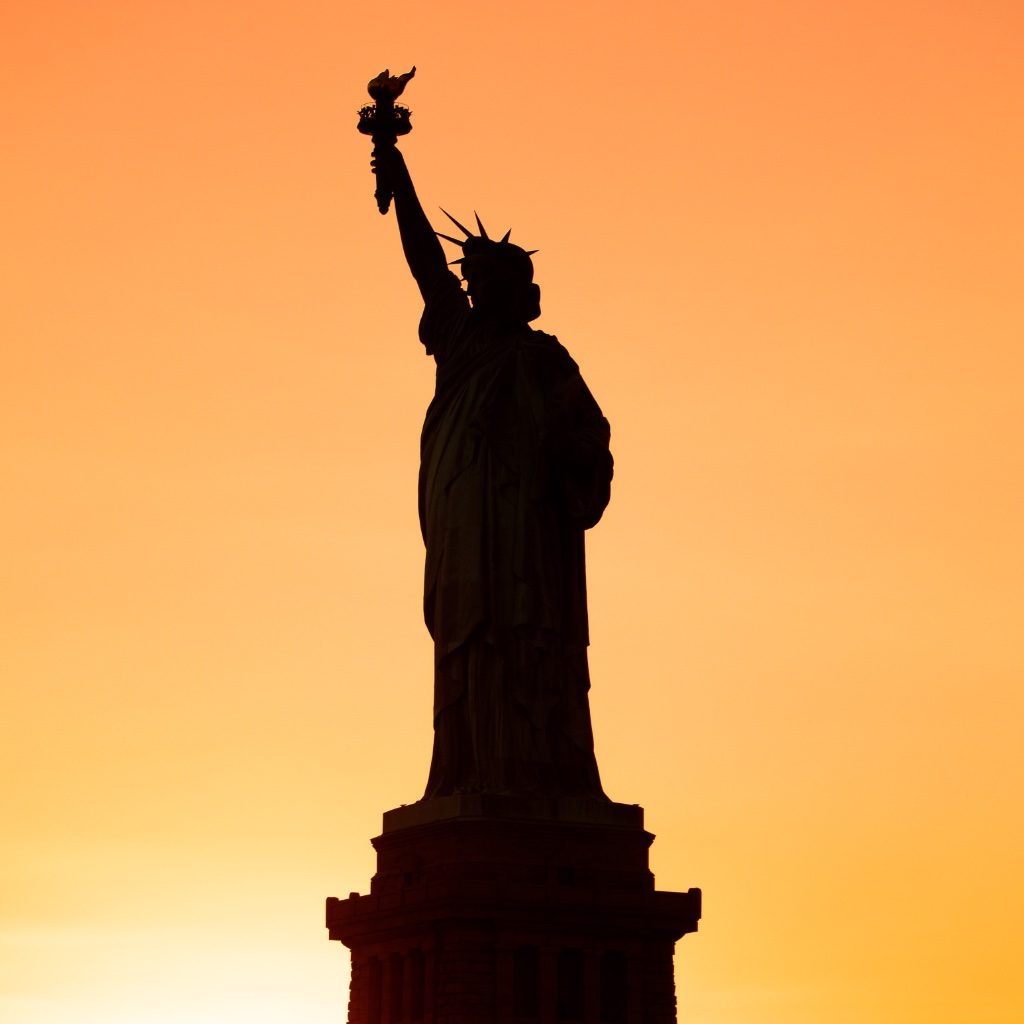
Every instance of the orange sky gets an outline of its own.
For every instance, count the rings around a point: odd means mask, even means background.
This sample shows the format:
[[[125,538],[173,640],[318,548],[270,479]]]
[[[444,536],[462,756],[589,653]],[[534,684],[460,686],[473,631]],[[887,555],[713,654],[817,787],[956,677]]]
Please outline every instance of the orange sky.
[[[1019,921],[1024,910],[1021,727],[1024,600],[1021,238],[1024,234],[1024,13],[1017,3],[807,2],[373,5],[239,0],[34,0],[4,14],[0,95],[4,127],[0,401],[4,552],[0,1019],[16,1024],[324,1024],[344,1019],[347,958],[322,930],[323,897],[367,888],[381,812],[420,795],[430,754],[431,651],[420,612],[422,559],[414,499],[418,435],[433,372],[416,339],[418,296],[404,268],[394,223],[376,214],[367,141],[353,127],[371,75],[420,67],[408,93],[415,129],[404,148],[426,207],[482,218],[538,253],[544,328],[568,345],[612,423],[616,473],[612,505],[589,539],[594,719],[599,761],[611,797],[645,805],[659,887],[705,889],[705,921],[678,946],[681,1017],[689,1024],[1002,1024],[1024,1014]]]

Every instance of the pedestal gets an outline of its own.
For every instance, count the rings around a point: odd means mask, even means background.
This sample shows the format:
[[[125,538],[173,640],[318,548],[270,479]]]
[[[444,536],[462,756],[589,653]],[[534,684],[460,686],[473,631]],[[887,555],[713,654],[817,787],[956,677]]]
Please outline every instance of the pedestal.
[[[369,894],[327,899],[328,936],[345,944],[353,953],[348,1024],[561,1024],[676,1024],[673,959],[675,941],[698,927],[701,891],[658,892],[648,865],[648,850],[654,837],[643,828],[643,808],[597,800],[548,800],[464,795],[428,800],[385,813],[383,833],[372,841],[379,861]]]

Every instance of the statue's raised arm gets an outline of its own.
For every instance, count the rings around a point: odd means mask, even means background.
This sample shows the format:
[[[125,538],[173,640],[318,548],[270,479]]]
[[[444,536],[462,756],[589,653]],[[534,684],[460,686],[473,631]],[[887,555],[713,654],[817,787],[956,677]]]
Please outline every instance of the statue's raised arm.
[[[448,273],[446,257],[439,241],[423,210],[415,190],[403,156],[395,143],[377,143],[374,149],[372,165],[376,174],[385,180],[393,195],[403,250],[409,267],[425,300],[431,294],[441,276]]]

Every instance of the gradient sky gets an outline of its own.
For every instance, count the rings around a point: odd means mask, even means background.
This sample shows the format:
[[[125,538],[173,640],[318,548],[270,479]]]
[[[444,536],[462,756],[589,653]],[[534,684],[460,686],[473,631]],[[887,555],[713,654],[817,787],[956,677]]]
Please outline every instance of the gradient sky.
[[[659,888],[704,888],[706,920],[677,947],[680,1012],[687,1024],[1006,1024],[1024,1015],[1023,882],[1024,471],[1022,241],[1024,234],[1024,9],[1017,2],[695,2],[346,5],[302,0],[36,0],[8,5],[2,17],[3,249],[0,253],[2,609],[0,1019],[11,1024],[323,1024],[344,1020],[348,954],[323,931],[323,897],[367,889],[381,812],[420,795],[430,752],[431,649],[421,618],[422,551],[414,500],[419,431],[433,372],[415,337],[420,301],[402,260],[395,224],[375,211],[367,140],[354,131],[367,80],[382,69],[420,68],[407,94],[416,130],[403,146],[426,208],[472,215],[534,249],[547,329],[568,345],[612,424],[616,476],[611,507],[589,538],[594,726],[603,779],[612,798],[645,806]]]

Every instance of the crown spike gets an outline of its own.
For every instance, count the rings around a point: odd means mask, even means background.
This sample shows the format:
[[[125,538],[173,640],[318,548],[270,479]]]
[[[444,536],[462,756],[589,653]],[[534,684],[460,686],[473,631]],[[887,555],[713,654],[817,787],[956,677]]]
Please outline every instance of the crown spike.
[[[526,256],[531,256],[536,253],[540,251],[538,250],[531,250],[526,252]]]
[[[500,240],[501,244],[508,244],[511,232],[511,227]]]
[[[489,240],[489,238],[485,229],[478,214],[474,210],[474,216],[476,220],[480,234],[481,238]]]
[[[467,238],[472,237],[472,233],[449,213],[444,208],[440,208],[443,213],[465,234]],[[462,244],[461,242],[457,244]]]
[[[434,232],[437,236],[446,240],[456,245],[461,247],[463,243],[462,240],[456,239],[449,235],[445,234],[441,232]]]

